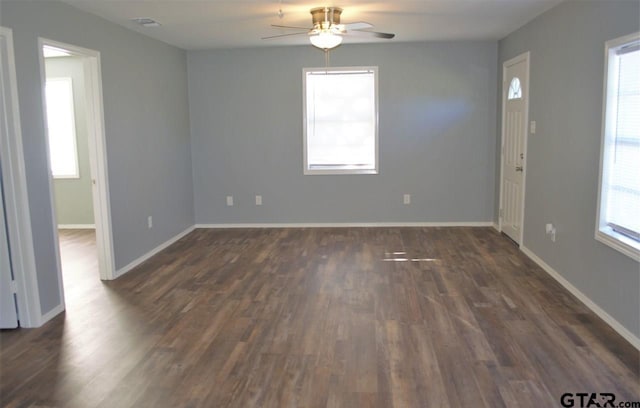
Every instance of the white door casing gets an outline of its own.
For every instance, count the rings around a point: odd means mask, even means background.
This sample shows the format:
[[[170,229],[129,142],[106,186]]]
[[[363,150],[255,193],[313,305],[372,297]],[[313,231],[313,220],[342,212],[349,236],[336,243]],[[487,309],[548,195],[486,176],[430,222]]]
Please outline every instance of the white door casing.
[[[501,177],[500,212],[500,230],[521,246],[523,237],[524,197],[525,191],[526,156],[529,90],[529,52],[503,63],[502,122]]]

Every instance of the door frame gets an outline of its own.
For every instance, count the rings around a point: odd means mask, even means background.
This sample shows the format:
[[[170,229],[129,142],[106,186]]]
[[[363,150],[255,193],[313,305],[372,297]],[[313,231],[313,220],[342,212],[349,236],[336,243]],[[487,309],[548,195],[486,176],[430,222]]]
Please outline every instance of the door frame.
[[[520,62],[525,61],[526,80],[523,89],[523,95],[525,107],[524,118],[523,123],[525,127],[524,131],[523,152],[522,194],[520,211],[521,221],[519,239],[518,244],[521,248],[524,244],[524,223],[525,207],[526,185],[527,163],[528,156],[527,152],[529,128],[529,101],[530,79],[530,52],[528,51],[504,62],[502,66],[502,93],[501,122],[500,175],[500,193],[499,202],[498,229],[501,233],[503,229],[503,215],[502,217],[503,207],[504,163],[505,118],[505,111],[509,86],[506,74],[507,68]]]
[[[45,38],[39,36],[38,43],[40,66],[43,113],[43,119],[46,125],[46,69],[42,46],[50,46],[63,49],[70,52],[74,56],[82,57],[83,61],[86,93],[89,157],[93,189],[92,187],[93,206],[96,230],[96,241],[100,279],[105,280],[112,280],[116,278],[115,269],[108,175],[106,140],[104,128],[104,115],[100,53],[97,51]],[[57,244],[58,234],[53,191],[53,178],[49,176],[50,207],[52,212],[52,228],[58,250],[56,251],[61,300],[63,299],[62,274],[59,248]],[[49,152],[48,136],[46,146]]]
[[[42,316],[33,242],[26,177],[21,127],[13,42],[13,33],[10,28],[0,27],[0,40],[6,48],[7,57],[8,83],[3,86],[3,97],[6,102],[5,106],[7,119],[6,128],[1,133],[0,148],[6,163],[7,174],[3,173],[5,192],[5,210],[7,214],[7,227],[10,240],[10,251],[14,268],[15,290],[17,299],[20,327],[39,327],[42,323]]]

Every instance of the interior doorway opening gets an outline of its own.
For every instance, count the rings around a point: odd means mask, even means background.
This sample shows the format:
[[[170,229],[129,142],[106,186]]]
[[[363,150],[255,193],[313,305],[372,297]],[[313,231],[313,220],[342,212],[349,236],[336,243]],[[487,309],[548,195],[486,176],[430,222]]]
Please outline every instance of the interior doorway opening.
[[[45,62],[45,97],[50,169],[52,178],[52,183],[59,249],[66,305],[70,297],[74,300],[82,296],[99,276],[95,243],[95,223],[92,184],[92,178],[88,145],[89,129],[87,122],[86,103],[87,98],[84,75],[84,57],[71,54],[66,50],[45,45],[43,51]]]
[[[95,51],[46,39],[40,39],[43,98],[48,147],[54,236],[58,243],[58,271],[60,282],[65,282],[64,288],[60,287],[62,299],[66,296],[63,292],[85,290],[101,280],[115,279],[107,172],[106,147],[105,143],[100,64],[100,54]]]

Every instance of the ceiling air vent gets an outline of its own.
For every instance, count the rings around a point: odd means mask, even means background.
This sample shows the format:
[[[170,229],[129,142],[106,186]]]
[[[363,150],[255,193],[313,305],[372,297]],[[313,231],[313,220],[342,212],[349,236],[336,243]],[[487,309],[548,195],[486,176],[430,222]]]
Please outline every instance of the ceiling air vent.
[[[146,18],[142,17],[144,18],[135,18],[131,19],[131,21],[143,27],[157,27],[161,25],[160,23],[150,18]]]

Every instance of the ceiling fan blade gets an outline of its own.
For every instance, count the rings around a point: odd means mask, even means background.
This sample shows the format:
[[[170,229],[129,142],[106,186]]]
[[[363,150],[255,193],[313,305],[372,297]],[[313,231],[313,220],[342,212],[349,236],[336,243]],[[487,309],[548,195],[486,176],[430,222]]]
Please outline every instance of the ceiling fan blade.
[[[374,27],[373,26],[372,24],[365,22],[352,22],[354,23],[343,24],[344,28],[347,30],[360,30],[370,28]]]
[[[310,28],[306,27],[289,26],[279,25],[272,24],[271,27],[277,28],[294,29],[310,30]]]
[[[356,30],[352,30],[347,32],[347,34],[351,34],[375,37],[380,38],[387,39],[391,39],[395,37],[395,34],[389,33],[374,32],[370,31]]]
[[[302,32],[292,33],[276,35],[264,37],[260,38],[263,40],[273,39],[275,38],[291,36],[307,34],[309,33],[306,31]]]

